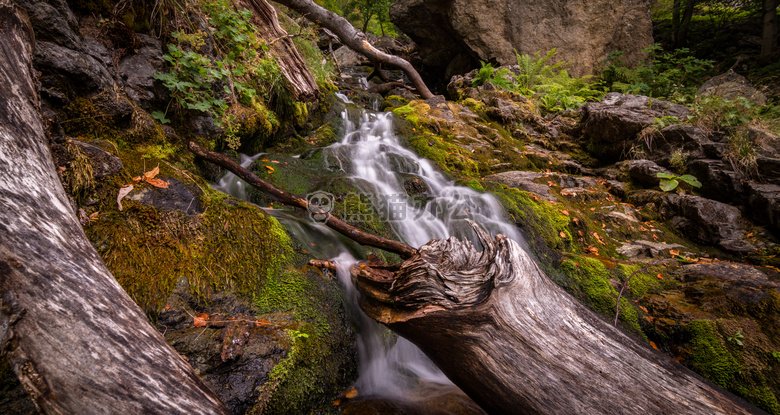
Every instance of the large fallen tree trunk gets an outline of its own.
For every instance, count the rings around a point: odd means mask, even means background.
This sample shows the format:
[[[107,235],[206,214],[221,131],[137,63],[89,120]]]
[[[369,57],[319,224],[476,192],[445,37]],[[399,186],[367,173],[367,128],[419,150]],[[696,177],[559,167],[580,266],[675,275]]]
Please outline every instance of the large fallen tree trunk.
[[[490,414],[741,414],[762,412],[700,377],[668,357],[632,339],[597,316],[549,280],[518,244],[501,235],[493,239],[475,227],[484,248],[480,254],[469,243],[453,239],[432,241],[418,249],[418,253],[395,270],[386,267],[354,266],[351,271],[362,295],[362,307],[369,316],[386,325],[421,348],[449,378]]]
[[[195,374],[190,366],[164,339],[114,279],[86,237],[70,207],[55,170],[39,113],[32,66],[32,32],[28,21],[9,0],[0,0],[0,143],[0,347],[22,384],[41,412],[49,414],[228,414],[227,410]]]
[[[426,85],[417,71],[409,62],[399,57],[385,53],[373,46],[366,38],[364,34],[356,29],[344,18],[318,5],[310,0],[275,0],[275,1],[296,11],[311,21],[328,29],[338,36],[341,41],[349,48],[365,56],[373,62],[379,62],[402,70],[407,76],[424,100],[434,96]]]

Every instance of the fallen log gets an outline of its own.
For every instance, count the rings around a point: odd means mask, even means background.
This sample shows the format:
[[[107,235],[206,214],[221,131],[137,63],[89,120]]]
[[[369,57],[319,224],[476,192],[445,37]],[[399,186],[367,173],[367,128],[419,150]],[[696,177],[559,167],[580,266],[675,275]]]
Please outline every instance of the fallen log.
[[[702,378],[667,356],[631,338],[582,305],[551,281],[517,243],[501,235],[492,238],[472,224],[484,248],[478,253],[471,244],[454,239],[434,240],[419,248],[416,254],[395,269],[361,264],[351,268],[352,277],[361,293],[362,308],[368,315],[414,343],[429,356],[447,376],[485,410],[495,414],[757,414],[763,412]]]
[[[355,227],[332,215],[317,205],[310,203],[305,199],[283,191],[264,181],[237,163],[217,153],[204,149],[193,142],[189,142],[188,149],[195,155],[229,170],[252,186],[281,202],[289,206],[301,208],[309,212],[315,217],[321,218],[325,225],[362,245],[374,247],[397,254],[403,259],[409,258],[415,253],[415,249],[407,244],[367,233]]]
[[[120,413],[147,414],[229,414],[226,409],[198,377],[189,364],[169,345],[113,277],[83,232],[57,175],[40,115],[32,65],[33,33],[25,14],[9,0],[0,0],[0,159],[0,349],[38,409],[45,414],[97,414]]]
[[[366,38],[364,34],[356,29],[344,18],[318,5],[310,0],[274,0],[277,2],[296,11],[311,21],[329,30],[338,36],[342,43],[354,51],[363,55],[373,62],[379,62],[402,70],[407,76],[423,99],[428,99],[434,97],[415,68],[407,61],[399,57],[385,53],[373,46]]]

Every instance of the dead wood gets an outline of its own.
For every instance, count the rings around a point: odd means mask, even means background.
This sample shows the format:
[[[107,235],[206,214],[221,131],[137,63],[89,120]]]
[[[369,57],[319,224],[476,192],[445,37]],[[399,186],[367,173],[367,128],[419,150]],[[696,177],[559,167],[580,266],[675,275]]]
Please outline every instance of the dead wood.
[[[286,205],[303,209],[309,212],[316,218],[321,218],[327,226],[362,245],[378,248],[398,255],[404,259],[411,257],[416,252],[414,248],[404,243],[367,233],[349,224],[325,211],[315,204],[310,204],[306,199],[287,193],[264,181],[237,163],[217,153],[206,150],[191,141],[187,148],[196,155],[222,167],[232,172],[252,186]]]
[[[483,231],[475,227],[484,250],[478,253],[470,243],[452,238],[432,241],[423,246],[396,271],[363,264],[352,268],[351,273],[362,295],[362,307],[369,316],[386,325],[421,348],[449,378],[490,414],[742,414],[762,412],[702,378],[665,355],[631,338],[583,306],[550,280],[518,244],[501,235],[492,239]]]
[[[198,377],[188,363],[169,345],[113,277],[83,232],[57,175],[40,115],[32,65],[33,35],[29,22],[10,0],[0,0],[0,148],[0,308],[0,349],[40,412],[48,414],[96,414],[119,413],[148,414],[229,414],[226,409]]]

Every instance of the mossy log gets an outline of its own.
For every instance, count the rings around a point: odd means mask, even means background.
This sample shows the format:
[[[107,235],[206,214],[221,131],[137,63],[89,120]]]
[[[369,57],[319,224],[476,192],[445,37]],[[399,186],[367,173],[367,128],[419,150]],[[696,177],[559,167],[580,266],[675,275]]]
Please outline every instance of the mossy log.
[[[350,272],[362,294],[362,307],[367,314],[413,342],[425,352],[449,378],[489,413],[500,414],[754,414],[763,412],[702,378],[663,354],[627,336],[578,302],[551,281],[517,243],[501,235],[492,238],[474,225],[484,250],[478,253],[470,243],[454,239],[434,240],[419,248],[414,256],[395,269],[369,264],[355,265]]]
[[[227,410],[197,376],[190,366],[149,322],[144,314],[114,279],[84,234],[58,178],[40,115],[32,65],[33,33],[25,15],[9,0],[0,0],[0,156],[0,348],[26,390],[41,412],[49,414],[102,414],[113,413],[156,414],[228,414]]]
[[[294,10],[311,21],[333,32],[349,48],[365,56],[374,63],[381,63],[402,70],[407,76],[422,98],[428,99],[434,96],[428,88],[415,68],[407,61],[399,57],[385,53],[375,47],[369,42],[364,34],[358,30],[342,17],[318,5],[310,0],[274,0],[277,2]]]

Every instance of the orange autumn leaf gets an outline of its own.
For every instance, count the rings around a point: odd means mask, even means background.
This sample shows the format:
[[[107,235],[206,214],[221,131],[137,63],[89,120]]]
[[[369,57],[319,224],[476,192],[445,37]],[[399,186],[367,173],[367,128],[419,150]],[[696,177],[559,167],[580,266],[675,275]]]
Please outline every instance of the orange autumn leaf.
[[[658,346],[652,341],[650,341],[650,346],[657,350],[659,350]]]
[[[150,179],[145,180],[145,182],[159,188],[168,188],[169,184],[165,181],[160,179],[154,178]]]
[[[559,234],[562,239],[566,239],[566,235],[565,232],[561,231],[560,234]]]
[[[258,319],[254,321],[255,326],[258,327],[273,324],[269,321],[264,319]]]
[[[208,325],[207,321],[210,319],[209,315],[205,313],[200,313],[194,317],[193,320],[193,325],[196,327],[204,327]]]
[[[271,174],[276,170],[274,168],[270,166],[264,165],[264,167],[269,171],[266,173]]]
[[[145,182],[159,188],[168,188],[168,183],[160,179],[155,178],[159,173],[159,165],[150,171],[144,172],[142,176],[137,176],[133,178],[133,182]]]
[[[643,306],[639,306],[639,307],[643,312],[648,313],[649,313],[649,312],[647,308]]]
[[[657,278],[660,279],[664,279],[664,278],[661,274],[657,274]]]
[[[566,216],[569,216],[570,214],[568,210],[562,210],[561,213]]]
[[[681,253],[677,250],[670,250],[669,253],[671,256],[679,256],[680,254]]]

